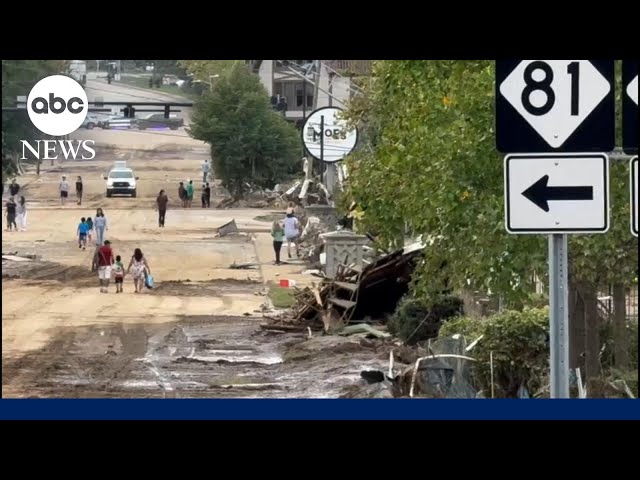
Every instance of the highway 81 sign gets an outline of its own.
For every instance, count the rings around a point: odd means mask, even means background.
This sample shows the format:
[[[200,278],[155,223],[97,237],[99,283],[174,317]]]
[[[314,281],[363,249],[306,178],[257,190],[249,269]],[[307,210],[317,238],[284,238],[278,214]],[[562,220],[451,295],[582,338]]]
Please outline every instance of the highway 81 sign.
[[[622,96],[623,122],[623,148],[626,153],[631,154],[638,154],[638,117],[639,113],[638,104],[638,60],[623,60],[623,92]]]
[[[615,72],[613,60],[498,60],[496,64],[496,137],[498,150],[504,153],[533,152],[600,152],[613,150],[615,143],[615,103],[614,86]]]
[[[606,154],[517,154],[505,156],[505,218],[507,231],[511,233],[549,234],[558,233],[605,233],[609,227],[609,162]]]

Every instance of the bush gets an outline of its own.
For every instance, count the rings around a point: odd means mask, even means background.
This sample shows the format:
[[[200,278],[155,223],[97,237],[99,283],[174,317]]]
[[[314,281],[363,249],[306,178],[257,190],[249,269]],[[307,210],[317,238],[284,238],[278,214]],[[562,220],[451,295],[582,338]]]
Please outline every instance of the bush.
[[[455,296],[447,295],[430,304],[424,301],[410,297],[405,297],[400,303],[390,320],[388,326],[390,332],[397,336],[409,345],[432,338],[436,337],[443,322],[448,319],[461,315],[463,311],[463,301]]]
[[[548,376],[549,345],[548,341],[549,323],[549,315],[547,307],[542,309],[525,309],[521,311],[506,311],[481,320],[459,318],[448,322],[441,330],[442,337],[460,333],[470,341],[484,335],[470,354],[477,360],[472,368],[476,386],[486,393],[491,391],[491,381],[490,358],[493,351],[494,379],[495,396],[499,398],[515,398],[520,387],[525,386],[532,395],[542,388]]]

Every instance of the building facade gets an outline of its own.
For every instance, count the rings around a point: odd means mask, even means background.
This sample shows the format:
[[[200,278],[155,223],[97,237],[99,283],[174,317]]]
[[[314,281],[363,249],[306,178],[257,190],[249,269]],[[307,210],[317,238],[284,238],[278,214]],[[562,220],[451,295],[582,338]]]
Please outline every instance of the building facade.
[[[330,106],[346,107],[353,93],[352,78],[356,76],[367,76],[370,72],[370,61],[355,60],[248,60],[255,74],[258,74],[271,99],[272,103],[276,109],[284,112],[285,118],[300,125],[309,113],[318,108]]]

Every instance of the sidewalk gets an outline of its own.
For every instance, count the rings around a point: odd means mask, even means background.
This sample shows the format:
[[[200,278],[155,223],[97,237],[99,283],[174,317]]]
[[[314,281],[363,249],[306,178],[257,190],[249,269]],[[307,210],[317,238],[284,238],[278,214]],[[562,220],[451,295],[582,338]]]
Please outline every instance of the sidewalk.
[[[290,261],[287,257],[286,242],[283,246],[281,252],[281,260],[285,262],[292,262],[279,265],[275,265],[275,255],[273,247],[273,241],[270,233],[256,233],[254,244],[261,271],[264,284],[271,282],[277,283],[282,279],[294,280],[296,283],[296,287],[303,288],[311,285],[312,282],[319,283],[321,279],[317,277],[307,274],[301,274],[309,268],[308,265],[295,257],[295,251],[292,246],[292,253],[293,257]]]

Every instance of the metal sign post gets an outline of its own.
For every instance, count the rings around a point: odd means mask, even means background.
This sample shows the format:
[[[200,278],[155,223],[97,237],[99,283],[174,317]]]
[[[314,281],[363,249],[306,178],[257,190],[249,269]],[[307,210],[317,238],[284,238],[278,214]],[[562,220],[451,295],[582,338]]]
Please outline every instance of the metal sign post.
[[[549,268],[550,336],[551,398],[570,398],[569,383],[569,329],[568,306],[568,238],[566,234],[551,234],[549,238]]]
[[[505,160],[505,216],[507,232],[517,234],[549,234],[550,354],[551,398],[570,398],[569,379],[568,256],[568,233],[605,233],[609,227],[609,175],[608,157],[601,152],[611,151],[615,144],[615,69],[613,60],[501,60],[496,62],[496,146],[499,151],[508,154]]]

